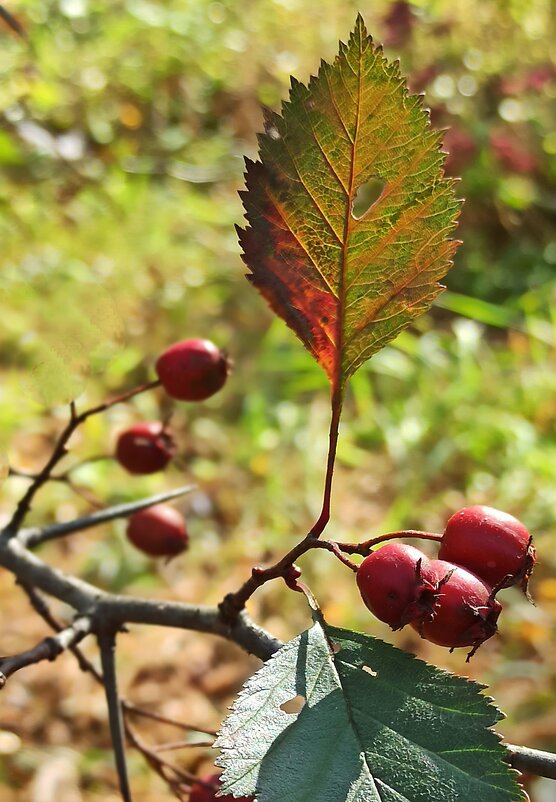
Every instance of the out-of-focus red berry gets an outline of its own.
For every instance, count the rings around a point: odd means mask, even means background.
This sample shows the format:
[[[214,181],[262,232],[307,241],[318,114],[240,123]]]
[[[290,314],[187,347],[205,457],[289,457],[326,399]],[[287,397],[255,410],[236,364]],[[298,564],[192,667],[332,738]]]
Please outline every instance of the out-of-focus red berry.
[[[201,778],[202,783],[195,783],[190,790],[189,802],[254,802],[254,797],[243,797],[239,798],[231,795],[216,796],[216,793],[220,787],[220,781],[218,773],[213,775],[206,775]]]
[[[117,440],[115,454],[117,461],[128,471],[133,474],[150,474],[164,469],[175,453],[175,444],[170,434],[164,430],[163,425],[159,422],[139,422],[129,427],[120,433]]]
[[[129,540],[134,546],[150,556],[174,556],[184,551],[187,547],[189,539],[184,518],[175,508],[163,504],[159,504],[137,512],[129,517],[126,533]]]
[[[174,399],[186,401],[201,401],[207,399],[221,389],[225,383],[229,372],[229,363],[225,356],[213,342],[201,339],[191,339],[178,342],[168,348],[161,354],[156,363],[156,371],[162,385],[167,393]]]

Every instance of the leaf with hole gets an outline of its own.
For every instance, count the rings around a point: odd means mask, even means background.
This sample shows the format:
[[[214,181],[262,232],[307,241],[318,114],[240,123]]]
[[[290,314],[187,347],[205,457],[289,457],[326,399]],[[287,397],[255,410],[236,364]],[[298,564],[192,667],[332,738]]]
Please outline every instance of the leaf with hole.
[[[240,796],[256,795],[257,802],[429,802],[516,802],[525,798],[516,781],[516,774],[503,760],[506,751],[491,728],[502,716],[481,692],[482,686],[440,670],[373,637],[331,627],[318,619],[313,627],[288,643],[247,681],[220,732],[216,745],[220,748],[224,792]]]
[[[454,197],[454,181],[443,176],[444,154],[440,151],[441,133],[432,130],[420,96],[410,96],[397,64],[387,62],[380,47],[374,47],[360,15],[347,45],[342,43],[334,64],[322,63],[317,77],[312,77],[307,87],[293,79],[289,100],[282,107],[282,114],[266,113],[265,132],[260,138],[260,161],[247,161],[246,191],[242,193],[248,227],[238,233],[251,280],[275,311],[290,326],[326,372],[335,389],[341,389],[357,368],[429,307],[442,288],[438,282],[448,271],[457,242],[449,238],[460,206]]]

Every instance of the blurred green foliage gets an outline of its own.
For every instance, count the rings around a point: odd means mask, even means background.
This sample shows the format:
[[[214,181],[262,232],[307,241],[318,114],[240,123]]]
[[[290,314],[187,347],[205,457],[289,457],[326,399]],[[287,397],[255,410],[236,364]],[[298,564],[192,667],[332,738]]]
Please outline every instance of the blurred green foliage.
[[[257,0],[240,7],[234,2],[175,2],[66,0],[42,2],[20,0],[8,6],[29,34],[27,42],[4,29],[0,54],[1,120],[0,128],[2,277],[4,362],[35,368],[34,395],[45,404],[68,399],[83,387],[86,373],[103,369],[107,358],[133,342],[147,358],[180,324],[185,334],[202,326],[238,354],[260,328],[260,306],[245,293],[233,226],[243,215],[236,191],[241,185],[242,155],[255,155],[261,103],[278,108],[292,72],[305,81],[322,56],[332,58],[340,36],[348,36],[358,3],[326,0],[316,6],[302,0]],[[507,301],[517,318],[547,311],[556,261],[551,222],[556,209],[554,115],[556,88],[551,3],[546,0],[519,2],[381,2],[360,8],[377,40],[383,41],[389,57],[399,56],[413,89],[425,92],[435,125],[447,126],[448,172],[462,175],[462,195],[467,198],[460,230],[464,243],[448,284],[456,293],[496,303]],[[91,298],[96,296],[97,355],[94,330],[84,337],[78,318],[89,316]],[[59,320],[60,292],[71,297],[75,320]],[[104,324],[116,307],[126,326]],[[459,312],[456,297],[444,302]],[[473,316],[473,303],[464,312]]]
[[[535,588],[541,605],[528,609],[509,592],[506,637],[477,656],[477,674],[488,681],[508,713],[511,738],[556,749],[554,712],[556,608],[556,240],[553,233],[556,208],[556,34],[551,0],[416,0],[412,2],[333,0],[222,0],[11,0],[3,4],[26,28],[26,41],[0,26],[0,443],[14,466],[38,467],[67,411],[60,404],[82,392],[81,407],[151,377],[155,356],[168,343],[189,336],[208,336],[231,353],[236,369],[223,393],[203,405],[176,405],[172,417],[182,460],[166,475],[131,480],[112,462],[96,462],[77,471],[74,478],[106,503],[131,498],[194,478],[202,489],[187,505],[194,546],[182,563],[205,578],[187,589],[198,600],[213,601],[240,582],[251,565],[292,544],[319,512],[328,425],[328,387],[323,373],[245,282],[233,224],[240,224],[243,156],[255,157],[264,104],[277,109],[287,94],[290,73],[305,82],[323,57],[333,59],[339,38],[346,39],[358,10],[389,57],[399,57],[415,91],[424,91],[435,125],[447,127],[448,172],[461,175],[461,196],[467,198],[458,235],[464,241],[435,310],[369,362],[353,380],[341,433],[332,530],[337,537],[356,539],[403,526],[441,530],[446,517],[465,503],[488,503],[520,516],[536,534],[541,558]],[[134,554],[117,527],[82,539],[91,546],[68,553],[48,547],[89,579],[119,591],[175,582],[178,568],[158,578],[149,561]],[[391,636],[362,610],[350,578],[323,553],[306,560],[306,572],[334,623]],[[115,432],[133,418],[163,416],[172,410],[157,391],[90,422],[72,444],[76,459],[108,451]],[[259,618],[285,637],[305,623],[295,596],[273,586],[257,601]],[[70,517],[88,506],[61,484],[47,488],[33,510],[33,520]],[[461,659],[402,635],[397,641],[459,671]],[[534,677],[537,698],[511,693],[513,678]],[[2,486],[8,511],[26,483],[12,478]]]

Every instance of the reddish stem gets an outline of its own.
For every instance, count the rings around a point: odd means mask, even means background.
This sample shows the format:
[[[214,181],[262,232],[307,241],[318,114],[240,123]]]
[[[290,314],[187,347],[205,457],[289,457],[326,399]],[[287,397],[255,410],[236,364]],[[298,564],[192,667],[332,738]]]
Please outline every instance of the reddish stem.
[[[329,521],[330,517],[331,495],[333,477],[337,447],[339,428],[343,402],[342,389],[333,387],[331,400],[332,412],[329,434],[329,446],[322,507],[321,514],[309,533],[307,537],[317,538],[321,535]]]
[[[417,530],[399,530],[399,531],[388,533],[368,540],[361,543],[338,543],[336,544],[341,551],[347,554],[358,554],[363,556],[367,556],[374,546],[387,541],[400,538],[411,539],[425,539],[439,542],[443,539],[441,534],[433,533]]]
[[[246,603],[258,588],[270,580],[281,577],[291,586],[288,582],[288,574],[294,562],[302,555],[311,549],[318,548],[327,550],[334,554],[345,565],[355,572],[359,569],[355,564],[342,555],[339,545],[335,542],[317,539],[310,533],[275,564],[267,568],[256,566],[252,569],[251,576],[236,592],[227,594],[218,607],[224,620],[232,623],[243,609]]]
[[[305,538],[275,564],[265,569],[257,566],[252,569],[251,576],[236,592],[227,594],[219,606],[222,617],[226,621],[232,623],[244,608],[247,601],[257,589],[271,579],[282,577],[288,586],[295,590],[295,582],[289,574],[296,559],[312,548],[324,548],[330,551],[347,566],[356,573],[358,567],[343,556],[336,543],[318,540],[330,520],[331,494],[339,430],[343,401],[343,391],[339,382],[332,382],[331,405],[332,410],[329,433],[329,442],[322,508],[319,517]]]

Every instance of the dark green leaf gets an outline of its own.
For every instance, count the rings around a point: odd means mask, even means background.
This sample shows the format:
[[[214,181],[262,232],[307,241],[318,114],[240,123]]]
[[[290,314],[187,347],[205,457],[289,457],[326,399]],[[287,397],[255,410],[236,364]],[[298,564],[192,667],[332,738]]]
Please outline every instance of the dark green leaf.
[[[412,656],[369,636],[330,627],[317,621],[313,627],[288,643],[246,683],[216,742],[221,749],[220,765],[224,768],[224,791],[238,795],[256,795],[258,802],[461,802],[515,802],[523,798],[514,773],[503,760],[505,751],[491,727],[502,715],[481,692],[481,686],[428,665]],[[297,696],[306,700],[300,712],[285,712],[282,706]]]

